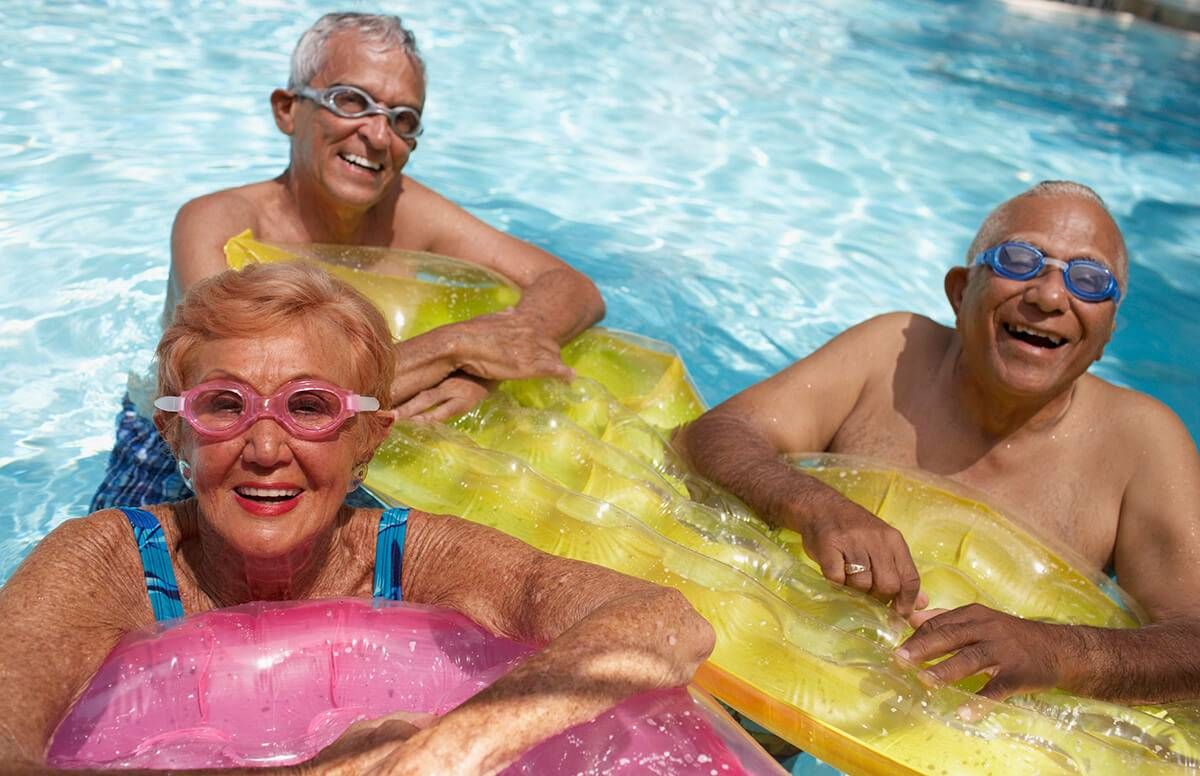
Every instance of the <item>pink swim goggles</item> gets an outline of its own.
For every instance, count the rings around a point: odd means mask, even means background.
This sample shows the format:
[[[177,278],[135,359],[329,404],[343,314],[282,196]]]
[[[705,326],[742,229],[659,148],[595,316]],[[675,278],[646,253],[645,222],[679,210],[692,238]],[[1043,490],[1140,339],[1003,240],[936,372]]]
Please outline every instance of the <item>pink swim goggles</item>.
[[[241,433],[263,417],[272,418],[295,437],[307,440],[318,440],[332,436],[354,413],[379,411],[380,403],[376,398],[356,394],[322,380],[302,379],[289,382],[269,397],[263,397],[248,385],[238,381],[219,379],[200,384],[176,396],[161,396],[153,404],[159,410],[179,413],[199,435],[215,441],[229,439]]]

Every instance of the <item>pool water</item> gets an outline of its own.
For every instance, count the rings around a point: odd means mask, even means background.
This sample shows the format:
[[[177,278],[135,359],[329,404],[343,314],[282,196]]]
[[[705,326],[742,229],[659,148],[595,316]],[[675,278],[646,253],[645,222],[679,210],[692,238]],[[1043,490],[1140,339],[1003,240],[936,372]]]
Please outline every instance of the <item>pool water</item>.
[[[606,324],[665,340],[678,347],[706,399],[713,404],[805,355],[843,328],[872,314],[906,308],[949,322],[941,276],[962,254],[990,206],[1043,178],[1074,178],[1098,188],[1127,232],[1132,258],[1132,291],[1120,309],[1118,332],[1095,373],[1170,403],[1197,436],[1200,316],[1200,38],[1054,3],[1018,2],[677,0],[655,3],[482,0],[454,4],[415,0],[402,9],[429,63],[427,129],[408,171],[480,216],[567,259],[597,280],[610,304]],[[127,371],[146,366],[156,340],[172,217],[183,201],[208,191],[276,175],[286,164],[287,143],[270,121],[267,95],[286,80],[288,53],[301,31],[329,5],[258,3],[149,4],[13,3],[0,30],[0,354],[0,552],[1,581],[40,537],[63,519],[83,514],[104,469]]]

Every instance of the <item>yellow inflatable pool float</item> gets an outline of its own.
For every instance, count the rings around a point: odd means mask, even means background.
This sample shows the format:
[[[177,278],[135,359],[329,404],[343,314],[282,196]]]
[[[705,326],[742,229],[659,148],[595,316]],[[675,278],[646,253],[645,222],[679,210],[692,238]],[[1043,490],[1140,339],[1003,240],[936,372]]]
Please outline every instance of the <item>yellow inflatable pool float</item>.
[[[916,679],[916,668],[893,659],[892,650],[910,631],[904,622],[873,600],[825,580],[803,553],[794,533],[773,531],[735,499],[690,472],[666,442],[665,431],[698,415],[703,406],[680,362],[668,348],[631,335],[594,329],[564,347],[564,358],[580,377],[569,385],[549,380],[510,381],[473,411],[446,425],[399,424],[372,463],[366,484],[385,500],[488,524],[555,554],[596,563],[680,589],[718,631],[717,647],[697,682],[746,716],[837,768],[856,773],[989,774],[1184,773],[1200,767],[1200,705],[1126,708],[1050,691],[995,704],[972,694],[980,679],[930,689]],[[911,545],[933,606],[957,606],[974,600],[1025,617],[1112,627],[1136,626],[1136,610],[1109,581],[1089,575],[971,494],[930,478],[829,456],[797,460],[798,465],[900,528]],[[232,267],[251,261],[316,260],[381,304],[399,337],[512,305],[518,292],[488,270],[438,257],[381,250],[266,246],[242,234],[225,248]]]

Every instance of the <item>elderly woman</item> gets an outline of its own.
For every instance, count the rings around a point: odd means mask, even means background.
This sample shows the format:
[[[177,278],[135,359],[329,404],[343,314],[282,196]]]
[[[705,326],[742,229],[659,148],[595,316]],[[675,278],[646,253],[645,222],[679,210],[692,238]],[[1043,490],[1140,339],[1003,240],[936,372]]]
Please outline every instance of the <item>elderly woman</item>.
[[[292,55],[288,86],[270,94],[274,122],[290,143],[289,164],[277,177],[207,194],[184,204],[174,222],[164,318],[167,325],[177,302],[194,283],[227,269],[223,247],[228,239],[248,229],[260,240],[293,244],[328,243],[351,246],[375,246],[438,253],[484,266],[503,275],[523,290],[520,302],[512,309],[439,328],[407,341],[393,353],[398,363],[392,392],[400,416],[437,422],[470,409],[486,395],[492,380],[547,376],[569,379],[572,373],[560,358],[560,346],[604,316],[605,304],[593,282],[551,253],[497,230],[403,172],[421,135],[426,88],[425,68],[412,33],[394,16],[334,12],[321,17],[300,39]],[[151,423],[135,379],[118,419],[117,442],[91,508],[148,504],[191,496],[174,470],[174,461]]]
[[[385,320],[364,297],[315,268],[291,263],[224,272],[191,288],[158,347],[160,396],[155,421],[177,457],[179,470],[197,494],[192,500],[138,510],[106,510],[61,525],[42,541],[0,592],[0,763],[37,773],[55,724],[121,636],[157,621],[251,601],[399,594],[411,601],[457,609],[499,635],[547,646],[487,690],[405,741],[403,724],[349,733],[318,756],[321,769],[353,773],[383,764],[399,773],[494,772],[540,739],[590,717],[632,693],[686,682],[713,646],[713,631],[678,593],[600,568],[547,555],[498,532],[453,517],[407,512],[407,533],[391,551],[403,561],[387,569],[375,568],[376,545],[383,526],[404,522],[405,510],[354,509],[343,504],[394,418],[376,409],[392,383],[394,358]]]

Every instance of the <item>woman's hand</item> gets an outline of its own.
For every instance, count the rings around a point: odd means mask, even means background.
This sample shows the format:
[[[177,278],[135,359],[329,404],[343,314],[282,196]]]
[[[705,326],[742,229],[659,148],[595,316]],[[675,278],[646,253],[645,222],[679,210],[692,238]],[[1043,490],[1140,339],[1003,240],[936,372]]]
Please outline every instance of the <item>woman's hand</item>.
[[[407,743],[424,729],[436,723],[436,715],[411,712],[398,712],[384,717],[356,722],[346,729],[340,737],[320,751],[316,756],[299,767],[299,772],[305,774],[331,774],[335,776],[356,776],[360,774],[393,774],[431,772],[441,769],[421,770],[422,758]]]

